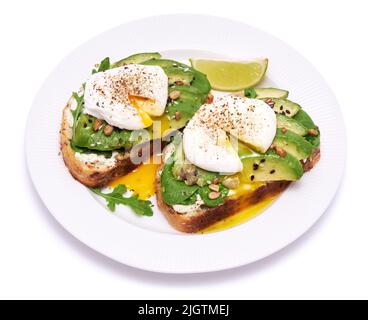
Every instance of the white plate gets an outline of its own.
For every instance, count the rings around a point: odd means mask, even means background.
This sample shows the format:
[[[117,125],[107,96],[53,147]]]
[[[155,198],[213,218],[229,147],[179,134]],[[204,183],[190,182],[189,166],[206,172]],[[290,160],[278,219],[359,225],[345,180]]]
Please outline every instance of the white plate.
[[[268,256],[291,243],[308,230],[321,216],[333,198],[343,173],[345,158],[345,130],[338,104],[333,94],[317,70],[297,52],[283,42],[268,34],[241,23],[221,18],[199,15],[169,15],[148,18],[123,25],[102,34],[83,44],[63,60],[46,80],[35,100],[30,113],[26,133],[26,151],[29,169],[33,182],[45,205],[62,226],[82,242],[99,252],[119,262],[145,270],[170,273],[195,273],[222,270],[244,265]],[[147,51],[160,51],[166,56],[181,60],[194,56],[220,57],[225,56],[241,59],[266,56],[271,60],[265,85],[269,84],[290,90],[290,98],[301,104],[319,126],[322,134],[322,158],[318,165],[290,188],[265,212],[249,222],[221,232],[203,235],[186,235],[178,233],[168,225],[160,212],[156,210],[153,218],[137,217],[126,207],[120,207],[118,216],[111,214],[95,200],[89,191],[70,176],[59,154],[59,132],[62,109],[71,94],[88,76],[92,66],[106,56],[116,60],[134,53]]]

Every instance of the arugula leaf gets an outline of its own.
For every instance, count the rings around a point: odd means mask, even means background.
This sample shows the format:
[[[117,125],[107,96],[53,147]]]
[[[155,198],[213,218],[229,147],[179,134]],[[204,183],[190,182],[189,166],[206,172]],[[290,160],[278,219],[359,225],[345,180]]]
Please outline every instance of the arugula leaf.
[[[98,72],[102,72],[107,70],[110,69],[110,61],[109,57],[106,57],[105,59],[101,61],[100,66],[99,64]]]
[[[257,96],[256,90],[253,88],[247,88],[249,89],[245,89],[244,92],[245,97],[252,98],[256,98]]]
[[[76,151],[80,151],[78,147],[76,145],[74,141],[75,134],[77,125],[77,121],[82,112],[82,110],[84,102],[84,95],[80,96],[75,92],[72,93],[74,99],[77,101],[77,107],[73,110],[71,110],[71,111],[73,118],[73,125],[72,132],[73,132],[72,136],[71,147]]]
[[[124,194],[128,191],[127,190],[126,186],[120,184],[110,193],[102,193],[101,189],[94,188],[90,188],[91,191],[100,196],[104,198],[107,202],[107,206],[113,213],[116,209],[116,205],[120,204],[129,206],[137,215],[152,216],[153,212],[151,207],[152,205],[151,201],[147,200],[140,200],[137,196],[125,197],[124,198]]]
[[[103,72],[110,69],[111,67],[110,61],[109,57],[107,57],[101,61],[99,65],[98,69],[94,69],[92,70],[92,74],[98,73],[99,72]]]
[[[81,112],[82,107],[84,99],[84,95],[80,96],[75,92],[72,93],[74,99],[77,101],[77,105],[76,109],[75,109],[71,111],[74,119],[74,121],[78,118]]]

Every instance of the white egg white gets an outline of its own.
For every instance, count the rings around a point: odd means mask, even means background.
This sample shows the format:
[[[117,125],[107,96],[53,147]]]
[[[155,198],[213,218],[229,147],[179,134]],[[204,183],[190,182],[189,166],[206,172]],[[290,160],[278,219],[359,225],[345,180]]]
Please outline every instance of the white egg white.
[[[229,95],[217,99],[211,104],[206,104],[201,107],[190,121],[184,131],[183,140],[183,146],[185,155],[188,160],[195,165],[203,169],[214,172],[220,172],[226,174],[236,173],[242,171],[242,164],[237,153],[235,143],[231,143],[226,133],[230,134],[231,140],[236,141],[238,139],[260,152],[265,152],[271,145],[276,133],[276,117],[274,111],[264,102],[260,100],[234,96]]]
[[[84,100],[85,98],[85,113],[104,120],[111,125],[121,129],[136,130],[142,129],[150,125],[149,116],[159,116],[164,113],[168,96],[168,79],[162,68],[155,66],[147,66],[136,64],[132,64],[94,74],[86,81]],[[142,98],[146,100],[142,102],[132,103],[132,97]]]

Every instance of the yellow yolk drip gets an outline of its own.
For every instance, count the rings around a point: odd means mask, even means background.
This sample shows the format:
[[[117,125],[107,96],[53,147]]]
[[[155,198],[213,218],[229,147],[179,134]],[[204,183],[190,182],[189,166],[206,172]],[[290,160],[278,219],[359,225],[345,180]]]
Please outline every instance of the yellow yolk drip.
[[[271,197],[267,198],[260,202],[254,205],[245,208],[241,210],[235,214],[225,219],[220,221],[213,225],[199,232],[200,233],[209,233],[216,232],[228,229],[234,227],[250,220],[258,215],[271,205],[278,195]],[[249,183],[243,178],[241,174],[237,175],[240,180],[240,185],[235,189],[231,189],[229,195],[230,198],[237,198],[243,196],[252,192],[266,183],[260,182]]]
[[[161,129],[159,133],[160,133],[160,136],[155,138],[163,137],[166,135],[167,135],[171,128],[170,126],[170,122],[168,117],[167,114],[163,114],[162,116],[158,117],[152,117],[152,120],[155,121],[160,121],[161,123]]]
[[[149,198],[155,194],[154,185],[155,175],[157,170],[161,163],[153,163],[154,161],[158,162],[158,158],[161,162],[161,156],[155,156],[150,158],[148,163],[144,163],[134,170],[128,174],[122,177],[117,178],[110,183],[109,187],[113,188],[120,184],[122,184],[126,186],[128,190],[132,190],[136,194],[138,195],[139,199],[145,200]],[[160,132],[156,133],[157,137],[153,137],[157,139],[162,137],[169,132],[170,128],[170,123],[168,118],[166,114],[159,117],[154,117],[150,118],[151,122],[155,121],[159,121],[161,125]],[[141,111],[146,114],[144,110]]]
[[[231,189],[229,193],[229,197],[237,197],[245,195],[252,192],[258,188],[265,184],[266,183],[260,182],[250,183],[241,181],[240,186],[235,189]]]
[[[246,208],[237,213],[236,214],[218,222],[215,224],[199,232],[201,233],[209,233],[216,232],[228,229],[236,226],[246,222],[257,216],[273,203],[277,196],[268,198],[252,206]]]
[[[230,189],[229,195],[230,199],[232,197],[239,197],[247,194],[252,192],[262,186],[266,184],[265,182],[251,182],[251,183],[244,177],[242,173],[239,173],[235,176],[239,179],[240,183],[238,187],[234,189]]]
[[[153,123],[152,119],[151,118],[148,113],[143,110],[141,106],[142,105],[145,103],[150,102],[148,103],[153,103],[155,102],[151,99],[137,96],[131,95],[129,95],[129,100],[133,107],[134,106],[136,108],[139,115],[145,128],[150,127]]]
[[[111,182],[109,186],[113,188],[120,184],[122,184],[126,186],[128,190],[132,190],[136,194],[138,195],[139,199],[146,200],[152,196],[153,196],[155,192],[154,187],[155,174],[160,164],[154,164],[151,157],[149,163],[140,165],[140,166],[128,174],[122,177],[118,178]]]

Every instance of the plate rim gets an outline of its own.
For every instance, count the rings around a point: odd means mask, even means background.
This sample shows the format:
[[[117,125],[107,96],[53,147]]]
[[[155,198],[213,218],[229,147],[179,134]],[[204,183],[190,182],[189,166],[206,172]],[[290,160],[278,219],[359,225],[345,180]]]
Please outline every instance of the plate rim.
[[[310,221],[310,225],[305,228],[305,231],[299,234],[291,241],[277,249],[270,249],[270,252],[266,252],[262,255],[258,256],[253,259],[249,259],[246,263],[240,261],[237,263],[229,263],[232,265],[219,267],[209,265],[204,268],[193,267],[193,269],[187,268],[183,271],[172,268],[155,267],[151,266],[148,267],[126,261],[122,261],[102,249],[96,249],[97,245],[94,245],[84,237],[77,234],[57,216],[53,212],[52,207],[42,195],[42,191],[34,175],[35,173],[32,167],[31,158],[29,153],[31,142],[28,134],[32,119],[31,115],[35,105],[37,97],[42,93],[44,86],[53,72],[69,57],[79,48],[79,46],[63,59],[50,74],[45,81],[38,92],[30,110],[27,120],[25,134],[25,150],[28,172],[31,178],[32,183],[40,197],[42,202],[59,224],[76,238],[81,241],[90,248],[111,259],[123,263],[132,267],[149,271],[178,274],[185,273],[185,274],[211,272],[236,268],[246,264],[249,264],[262,259],[285,248],[307,232],[320,218],[328,208],[335,197],[342,180],[346,164],[346,133],[345,126],[340,107],[336,103],[336,109],[339,114],[343,127],[343,140],[340,146],[340,150],[343,155],[341,170],[338,181],[334,187],[334,191],[332,197],[321,211],[321,214],[315,219]],[[145,20],[172,17],[197,17],[223,20],[229,23],[239,23],[249,28],[270,36],[290,48],[305,60],[309,66],[313,68],[321,78],[324,84],[328,89],[336,101],[336,97],[333,94],[329,86],[322,76],[308,60],[293,48],[281,40],[265,31],[252,27],[245,23],[231,19],[208,15],[194,14],[168,14],[166,15],[156,15],[130,21],[103,32],[100,36],[111,31],[133,23],[139,23]],[[170,234],[169,237],[181,237],[199,238],[197,237],[211,239],[220,233],[213,234],[197,235],[180,235]],[[80,47],[92,41],[96,36],[83,43]],[[155,231],[143,229],[146,232],[157,234]],[[136,226],[129,226],[135,229],[143,230]],[[168,46],[167,50],[171,50]]]

